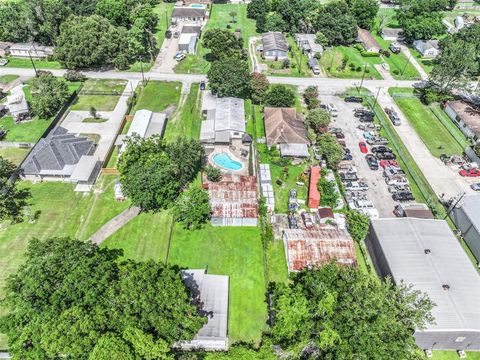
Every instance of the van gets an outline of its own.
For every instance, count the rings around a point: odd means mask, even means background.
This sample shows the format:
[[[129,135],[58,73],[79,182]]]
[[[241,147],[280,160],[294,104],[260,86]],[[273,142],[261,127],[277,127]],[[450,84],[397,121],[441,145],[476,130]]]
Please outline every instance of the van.
[[[327,105],[327,109],[330,113],[332,117],[336,117],[338,116],[338,112],[336,106],[334,104],[330,103]]]

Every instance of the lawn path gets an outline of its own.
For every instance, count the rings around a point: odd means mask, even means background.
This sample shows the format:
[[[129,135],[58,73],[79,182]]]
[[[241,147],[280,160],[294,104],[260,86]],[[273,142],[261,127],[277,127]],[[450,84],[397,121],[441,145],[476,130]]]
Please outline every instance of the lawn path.
[[[93,243],[99,244],[101,243],[110,236],[134,218],[140,213],[140,207],[132,207],[123,211],[123,212],[116,216],[104,225],[94,234],[90,238]]]

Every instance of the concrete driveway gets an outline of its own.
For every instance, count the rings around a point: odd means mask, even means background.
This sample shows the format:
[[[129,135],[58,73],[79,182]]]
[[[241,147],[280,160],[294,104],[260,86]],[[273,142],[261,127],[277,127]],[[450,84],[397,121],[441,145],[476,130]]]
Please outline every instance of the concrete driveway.
[[[179,38],[174,38],[173,36],[169,39],[165,38],[155,61],[155,63],[151,70],[152,72],[169,73],[174,73],[174,68],[177,62],[174,58],[178,50]],[[183,24],[178,24],[180,25],[174,27],[170,27],[170,29],[173,33],[177,31],[180,33],[183,26]]]
[[[338,111],[338,117],[332,119],[331,126],[342,128],[345,135],[345,139],[347,146],[351,151],[353,157],[353,161],[358,171],[359,178],[368,183],[369,188],[366,192],[368,197],[374,204],[379,214],[380,218],[394,217],[393,212],[394,207],[397,203],[393,200],[383,177],[381,169],[375,171],[370,169],[365,159],[365,154],[361,153],[360,149],[358,145],[359,141],[363,140],[363,132],[356,127],[361,123],[353,116],[353,110],[360,105],[352,103],[347,103],[342,99],[336,96],[319,96],[323,104],[333,103],[336,107]]]

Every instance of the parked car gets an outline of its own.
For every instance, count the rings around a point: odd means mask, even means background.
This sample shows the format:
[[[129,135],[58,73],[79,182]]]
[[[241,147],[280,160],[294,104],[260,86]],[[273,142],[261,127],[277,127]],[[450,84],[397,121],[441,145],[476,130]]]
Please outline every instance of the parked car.
[[[290,229],[298,229],[298,224],[297,220],[294,215],[295,214],[290,213],[287,218],[288,220],[288,225]]]
[[[333,135],[335,135],[337,139],[344,139],[345,137],[346,136],[342,133],[336,133]]]
[[[0,61],[0,66],[4,66],[8,64],[9,60],[7,59],[1,58]]]
[[[476,191],[480,191],[480,183],[473,183],[475,184],[471,184],[471,186],[470,186],[472,190]]]
[[[3,140],[6,136],[8,132],[8,130],[1,128],[0,129],[0,140]]]
[[[407,185],[391,185],[389,186],[388,187],[388,191],[393,194],[394,193],[405,191],[410,191],[410,187]]]
[[[415,198],[411,192],[397,192],[392,195],[392,199],[395,201],[414,201],[415,199]]]
[[[382,168],[391,167],[400,168],[399,164],[394,160],[381,160],[379,163],[379,164]]]
[[[392,150],[386,146],[382,145],[376,145],[371,148],[371,152],[374,153],[379,153],[392,152]]]
[[[314,156],[316,160],[320,161],[322,159],[322,155],[320,154],[319,149],[317,146],[314,146],[313,149]]]
[[[291,189],[289,192],[289,202],[288,207],[290,211],[294,211],[298,210],[299,206],[299,204],[297,198],[297,192],[295,189]]]
[[[330,102],[327,106],[327,109],[330,113],[332,117],[337,117],[338,115],[338,111],[335,105],[331,103]]]
[[[337,137],[337,141],[342,147],[346,148],[347,144],[346,146],[346,143],[344,139],[338,139]]]
[[[370,145],[388,145],[389,143],[388,139],[381,137],[375,137],[371,139],[367,139],[367,143]]]
[[[397,176],[392,177],[388,178],[385,178],[385,181],[387,185],[401,185],[399,186],[407,185],[409,184],[408,180],[406,177],[399,175]]]
[[[374,155],[370,154],[369,154],[365,156],[368,165],[371,170],[378,170],[379,166],[378,167],[378,162]]]
[[[353,172],[342,172],[340,173],[339,174],[340,178],[342,182],[346,182],[357,181],[359,180],[357,174]]]
[[[401,49],[399,45],[395,43],[391,43],[389,47],[389,50],[394,54],[399,54],[401,51]]]
[[[374,209],[375,207],[373,203],[369,200],[353,200],[349,202],[348,203],[349,208],[353,210],[366,209]]]
[[[362,97],[354,96],[348,96],[344,98],[345,102],[361,103],[363,102],[363,98]]]
[[[183,53],[178,53],[175,55],[175,59],[178,63],[179,62],[185,59],[186,57],[187,56]]]
[[[374,116],[374,112],[366,108],[356,108],[354,111],[354,115],[355,117],[370,116]]]
[[[368,184],[367,184],[364,182],[347,182],[345,185],[345,189],[348,191],[365,191],[369,189]]]
[[[202,90],[202,91],[206,89],[206,85],[205,81],[201,81],[200,84],[200,90]]]
[[[172,37],[172,31],[170,30],[166,30],[165,34],[165,38],[167,39],[171,39]]]
[[[175,38],[179,38],[180,36],[180,32],[179,31],[175,31],[173,34],[174,39]]]
[[[344,154],[344,157],[341,159],[345,161],[349,161],[353,160],[353,156],[350,154]]]
[[[305,211],[304,210],[301,214],[301,216],[304,222],[306,228],[309,229],[313,228],[313,223],[311,215]]]
[[[475,168],[471,169],[465,170],[464,169],[460,170],[459,173],[461,176],[466,177],[479,177],[480,175],[480,170]]]
[[[332,127],[334,128],[329,128],[328,131],[329,132],[333,134],[339,133],[343,133],[343,130],[340,128]]]
[[[388,167],[384,169],[383,174],[384,177],[391,177],[397,175],[405,175],[404,171],[400,169],[389,167]]]
[[[359,117],[359,121],[363,123],[372,123],[374,121],[374,117],[369,115],[367,115]]]
[[[368,153],[368,149],[366,143],[364,141],[360,141],[359,144],[360,151],[365,154]]]
[[[384,152],[380,153],[380,152],[375,154],[378,160],[394,160],[396,159],[396,155],[394,153],[388,152]]]
[[[385,108],[385,112],[388,116],[394,125],[397,126],[401,125],[401,121],[396,111],[395,111],[391,108]]]
[[[363,138],[367,140],[370,139],[374,138],[378,135],[372,131],[364,131],[363,134]]]

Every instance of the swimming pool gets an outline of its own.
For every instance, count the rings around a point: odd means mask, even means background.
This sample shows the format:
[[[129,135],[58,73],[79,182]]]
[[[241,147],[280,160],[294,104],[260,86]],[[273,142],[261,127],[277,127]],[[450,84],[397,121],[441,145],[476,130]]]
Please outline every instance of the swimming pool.
[[[236,171],[242,169],[243,165],[239,162],[234,160],[226,153],[218,153],[213,156],[212,159],[215,164],[227,170],[231,170]]]
[[[189,6],[192,8],[196,8],[203,9],[204,7],[204,5],[198,4],[193,4]]]

